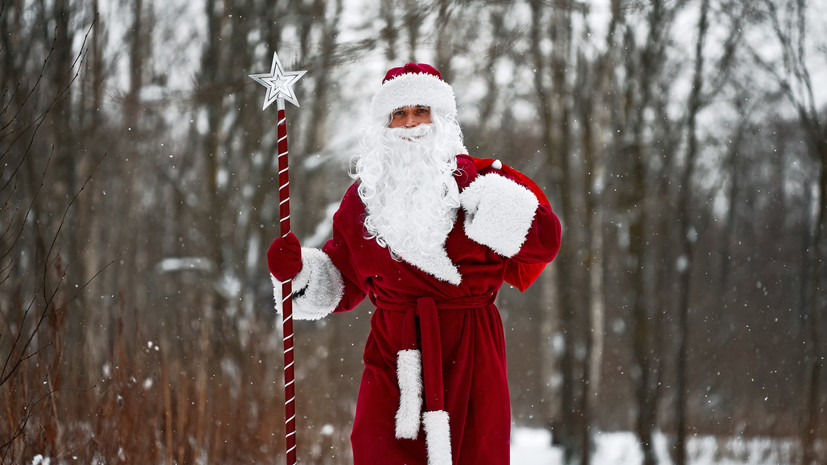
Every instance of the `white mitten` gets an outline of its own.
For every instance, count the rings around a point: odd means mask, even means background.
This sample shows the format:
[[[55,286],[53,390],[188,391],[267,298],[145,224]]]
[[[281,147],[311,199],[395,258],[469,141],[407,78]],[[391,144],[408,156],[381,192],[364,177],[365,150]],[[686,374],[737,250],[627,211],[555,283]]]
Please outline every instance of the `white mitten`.
[[[517,254],[525,241],[540,202],[529,189],[505,177],[495,173],[489,173],[475,179],[460,195],[460,202],[466,214],[464,227],[466,235],[476,242],[489,247],[497,253],[509,258]]]

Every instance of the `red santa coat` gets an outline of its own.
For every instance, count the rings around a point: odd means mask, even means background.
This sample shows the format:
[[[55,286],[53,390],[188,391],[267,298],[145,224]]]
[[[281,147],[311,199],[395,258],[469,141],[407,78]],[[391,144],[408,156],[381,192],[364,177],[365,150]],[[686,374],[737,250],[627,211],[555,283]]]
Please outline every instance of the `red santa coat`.
[[[539,199],[528,221],[524,238],[509,258],[469,236],[473,228],[466,221],[466,211],[460,207],[455,225],[446,240],[445,250],[462,278],[458,284],[451,283],[402,260],[396,260],[373,239],[367,239],[363,223],[367,211],[357,193],[358,182],[348,189],[333,220],[333,236],[321,249],[341,274],[341,281],[334,292],[325,289],[322,300],[339,298],[332,311],[350,311],[368,295],[376,307],[364,353],[364,366],[351,439],[355,465],[476,464],[509,464],[510,406],[507,382],[503,324],[494,301],[508,269],[511,276],[520,276],[519,265],[526,264],[535,278],[538,268],[553,259],[560,247],[561,226],[544,197]],[[497,176],[494,180],[524,185],[532,198],[537,195],[536,185],[507,168],[503,171],[490,167],[492,160],[474,160],[480,169],[475,178],[457,179],[461,189],[487,174]],[[402,355],[421,349],[421,373],[404,373]],[[314,283],[322,273],[307,273],[318,275],[309,284],[298,283],[299,295],[294,298],[294,308],[301,309],[305,294],[314,292]],[[482,237],[492,233],[494,242],[500,241],[499,230],[509,229],[496,220],[482,226]],[[414,397],[424,386],[424,409]],[[460,167],[473,159],[462,154],[458,158]],[[420,429],[420,408],[426,412]],[[400,390],[415,392],[400,395]],[[531,283],[521,282],[521,289]]]

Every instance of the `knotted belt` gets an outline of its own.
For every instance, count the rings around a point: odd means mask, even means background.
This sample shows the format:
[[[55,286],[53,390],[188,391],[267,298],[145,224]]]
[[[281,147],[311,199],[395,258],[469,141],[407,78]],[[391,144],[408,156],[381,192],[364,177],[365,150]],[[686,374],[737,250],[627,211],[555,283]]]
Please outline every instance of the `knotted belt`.
[[[448,416],[445,410],[440,328],[437,311],[481,308],[492,304],[496,297],[496,292],[489,295],[472,296],[438,301],[430,297],[422,297],[412,301],[399,301],[383,299],[371,294],[370,298],[377,308],[388,311],[405,313],[401,332],[402,348],[398,351],[397,372],[400,390],[400,405],[396,417],[396,437],[402,439],[416,439],[419,433],[422,402],[422,392],[424,387],[425,411],[422,415],[427,442],[429,465],[451,464],[450,435],[448,425]],[[420,339],[417,338],[416,320],[419,320]]]

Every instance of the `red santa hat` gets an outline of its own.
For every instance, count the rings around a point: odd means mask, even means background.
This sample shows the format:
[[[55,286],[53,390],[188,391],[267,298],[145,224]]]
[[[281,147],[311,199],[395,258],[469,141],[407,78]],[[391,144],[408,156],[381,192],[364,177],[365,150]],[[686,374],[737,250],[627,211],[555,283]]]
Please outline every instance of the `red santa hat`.
[[[451,86],[442,80],[441,73],[431,65],[411,62],[401,67],[392,68],[387,72],[380,89],[372,100],[372,113],[378,120],[386,120],[394,110],[406,106],[425,105],[452,117],[456,117],[457,111],[455,97]]]

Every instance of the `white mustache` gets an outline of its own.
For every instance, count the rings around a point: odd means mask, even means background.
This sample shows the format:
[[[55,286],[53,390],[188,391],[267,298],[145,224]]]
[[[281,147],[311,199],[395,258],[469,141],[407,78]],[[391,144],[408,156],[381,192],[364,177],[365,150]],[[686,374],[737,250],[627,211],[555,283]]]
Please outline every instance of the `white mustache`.
[[[432,134],[433,130],[433,124],[421,124],[411,128],[406,128],[402,127],[398,128],[387,128],[387,131],[394,137],[406,141],[413,142],[425,136]]]

